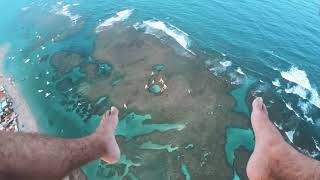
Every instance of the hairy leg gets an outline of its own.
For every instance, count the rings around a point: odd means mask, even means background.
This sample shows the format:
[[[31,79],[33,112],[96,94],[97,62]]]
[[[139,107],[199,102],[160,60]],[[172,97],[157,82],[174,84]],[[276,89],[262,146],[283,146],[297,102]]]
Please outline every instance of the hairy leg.
[[[251,156],[247,166],[247,172],[249,179],[254,180],[270,180],[274,179],[289,180],[303,180],[320,179],[320,162],[307,157],[297,151],[292,147],[286,143],[279,132],[269,119],[268,114],[266,107],[263,103],[262,98],[256,98],[252,104],[253,110],[251,117],[251,121],[252,125],[255,135],[255,148],[253,153]]]
[[[1,161],[0,166],[0,179],[60,179],[66,175],[69,172],[95,159],[101,158],[109,163],[115,163],[120,157],[120,151],[114,136],[113,134],[118,122],[118,110],[113,106],[111,110],[107,111],[103,117],[101,122],[95,133],[91,134],[90,136],[74,139],[65,139],[53,137],[50,137],[38,134],[22,133],[14,133],[0,132],[0,157]]]

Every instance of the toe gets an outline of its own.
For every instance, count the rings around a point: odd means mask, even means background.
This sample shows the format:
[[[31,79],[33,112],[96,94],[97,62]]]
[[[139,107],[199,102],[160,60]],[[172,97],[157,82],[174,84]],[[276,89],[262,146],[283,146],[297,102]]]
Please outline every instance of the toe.
[[[116,107],[112,106],[111,109],[111,115],[114,116],[118,116],[119,111],[118,110]]]
[[[256,139],[256,143],[258,144],[260,140],[258,139],[266,140],[266,138],[271,139],[275,138],[277,139],[281,139],[281,135],[279,132],[270,120],[268,116],[268,112],[266,107],[264,103],[263,104],[263,99],[260,97],[259,97],[255,99],[252,104],[252,108],[253,108],[251,116],[251,121],[254,132]]]
[[[107,110],[103,116],[101,123],[106,123],[108,120],[111,113],[110,114],[110,110],[108,110],[108,112]]]
[[[268,122],[269,121],[268,116],[267,110],[264,104],[263,103],[263,99],[260,97],[259,97],[255,99],[252,104],[252,109],[251,120],[254,131],[260,131],[260,129],[265,127],[265,126]]]

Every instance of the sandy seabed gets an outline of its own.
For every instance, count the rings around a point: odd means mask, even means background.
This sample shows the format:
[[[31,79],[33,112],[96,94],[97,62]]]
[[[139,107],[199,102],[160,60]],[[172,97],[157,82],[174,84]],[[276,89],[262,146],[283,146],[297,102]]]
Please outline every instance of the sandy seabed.
[[[3,68],[4,58],[6,54],[9,50],[10,46],[9,44],[2,44],[4,45],[0,45],[0,85],[4,87],[9,94],[9,95],[13,100],[13,102],[15,106],[15,110],[18,115],[18,125],[19,131],[28,132],[37,132],[38,128],[35,119],[32,114],[31,110],[29,106],[19,91],[19,87],[16,86],[13,81],[10,81],[10,79],[5,77],[4,73],[3,72]]]

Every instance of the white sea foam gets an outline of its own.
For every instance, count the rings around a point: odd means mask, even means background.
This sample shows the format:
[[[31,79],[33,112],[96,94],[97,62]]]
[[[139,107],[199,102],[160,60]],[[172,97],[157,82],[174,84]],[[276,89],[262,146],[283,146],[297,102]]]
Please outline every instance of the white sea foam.
[[[320,145],[319,141],[317,141],[313,136],[312,138],[313,140],[316,148],[319,152],[320,150]]]
[[[287,136],[291,143],[293,143],[293,136],[295,132],[294,130],[290,130],[292,131],[285,132]]]
[[[311,108],[309,103],[304,102],[301,100],[299,100],[298,105],[304,113],[309,113],[310,108]]]
[[[291,82],[293,82],[306,89],[311,90],[312,88],[306,73],[305,71],[301,70],[296,67],[292,67],[287,71],[281,72],[281,76],[285,79]]]
[[[275,122],[274,121],[274,125],[280,129],[281,130],[284,128],[279,124],[278,124]]]
[[[216,76],[217,76],[226,71],[228,67],[232,65],[232,62],[230,61],[220,61],[219,64],[215,64],[214,61],[210,60],[206,60],[208,61],[205,61],[205,65],[207,66],[209,71]],[[236,77],[235,73],[231,73],[233,74],[229,76]]]
[[[274,79],[276,80],[272,81],[272,84],[277,87],[280,87],[281,85],[280,81],[278,80],[280,79]]]
[[[219,63],[224,67],[226,68],[232,65],[232,62],[230,61],[220,61]]]
[[[285,103],[286,107],[290,110],[293,111],[292,105],[289,103]]]
[[[135,24],[134,26],[136,29],[145,28],[145,33],[154,35],[155,36],[159,38],[161,38],[161,34],[158,33],[161,32],[162,32],[171,37],[180,45],[189,52],[194,55],[194,52],[193,52],[189,49],[190,45],[189,35],[183,31],[176,27],[168,23],[165,23],[161,21],[149,20],[145,21],[143,21],[143,22],[139,24]]]
[[[50,93],[46,93],[45,96],[46,98],[50,96],[52,94]]]
[[[114,23],[123,21],[129,18],[133,11],[133,9],[125,9],[127,10],[120,11],[115,14],[117,15],[107,19],[106,20],[96,27],[96,33],[98,33],[104,30],[105,30],[106,27],[111,26],[114,24]]]
[[[302,87],[300,86],[293,86],[290,88],[285,89],[285,92],[288,93],[295,94],[299,96],[304,99],[307,99],[308,92]]]
[[[27,63],[31,60],[28,58],[24,60],[24,63]]]
[[[242,75],[246,75],[245,74],[239,66],[236,71],[238,73]]]
[[[296,67],[292,67],[287,71],[281,72],[281,76],[285,79],[298,85],[296,85],[289,88],[285,89],[286,93],[290,93],[295,94],[301,97],[302,98],[307,100],[314,105],[319,108],[320,108],[320,97],[318,91],[314,88],[312,86],[305,71],[301,70]],[[308,95],[310,95],[310,97],[308,100]]]
[[[31,8],[28,6],[21,8],[22,11],[26,11]]]
[[[53,8],[52,13],[53,11],[56,15],[60,15],[68,17],[72,23],[72,24],[76,24],[77,22],[81,17],[80,15],[71,13],[70,10],[71,5],[69,4],[63,5],[63,3],[61,2],[57,2],[57,6]]]
[[[244,80],[243,78],[239,77],[236,73],[232,72],[233,73],[228,74],[230,78],[231,82],[231,84],[238,85],[242,84]]]
[[[304,112],[304,110],[306,107],[303,107],[301,108],[303,112],[303,117],[292,107],[291,103],[288,103],[284,101],[286,100],[282,99],[286,106],[290,111],[294,112],[296,116],[302,120],[304,120],[313,124],[314,124],[314,123],[313,119],[307,116],[307,111],[309,110],[305,110]],[[298,106],[300,107],[302,106],[299,101]],[[303,106],[309,106],[305,103],[304,104]],[[308,108],[310,107],[307,107],[307,109]]]
[[[299,100],[298,104],[297,104],[303,112],[304,119],[308,120],[307,121],[312,123],[313,124],[315,123],[313,119],[310,117],[308,117],[308,114],[311,108],[310,103],[304,102],[301,100]]]
[[[318,156],[319,155],[319,151],[313,151],[311,152],[305,149],[303,149],[299,147],[296,148],[300,149],[298,150],[310,157],[314,158]]]

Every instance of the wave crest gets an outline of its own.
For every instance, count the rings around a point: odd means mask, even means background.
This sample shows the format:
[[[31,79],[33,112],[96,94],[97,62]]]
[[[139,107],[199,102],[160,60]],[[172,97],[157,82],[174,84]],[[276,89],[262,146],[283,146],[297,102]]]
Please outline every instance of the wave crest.
[[[138,23],[133,26],[137,29],[143,28],[145,29],[145,33],[153,35],[159,38],[161,38],[161,34],[158,33],[161,32],[162,32],[174,39],[176,42],[186,50],[192,54],[196,54],[189,49],[191,42],[190,44],[189,36],[188,34],[176,27],[168,23],[165,23],[161,21],[149,20],[145,21],[141,22],[143,23]]]
[[[54,7],[52,11],[53,12],[57,15],[60,15],[68,17],[73,24],[76,24],[78,20],[79,18],[80,20],[81,16],[77,14],[72,14],[70,11],[70,9],[71,5],[69,4],[63,5],[62,2],[58,2],[57,5],[59,6]]]
[[[295,94],[301,97],[302,98],[307,100],[312,104],[319,108],[320,108],[320,98],[319,94],[316,89],[312,87],[307,75],[305,71],[301,70],[294,66],[293,66],[288,70],[290,71],[286,71],[280,72],[281,76],[285,79],[296,84],[298,84],[285,89],[286,94],[287,93],[290,93]]]
[[[120,11],[115,14],[117,15],[107,19],[106,20],[96,27],[96,33],[98,33],[104,30],[105,30],[106,27],[111,26],[115,23],[118,22],[124,21],[128,19],[131,15],[133,11],[133,9],[125,9],[127,10]]]

